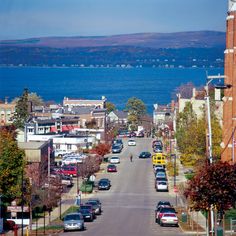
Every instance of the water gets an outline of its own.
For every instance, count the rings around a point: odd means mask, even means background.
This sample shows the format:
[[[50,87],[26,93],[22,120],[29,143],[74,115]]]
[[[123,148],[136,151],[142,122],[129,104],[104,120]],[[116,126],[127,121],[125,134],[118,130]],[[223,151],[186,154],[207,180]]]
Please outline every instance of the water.
[[[4,67],[0,69],[0,99],[3,100],[7,96],[9,100],[21,95],[24,88],[28,88],[30,92],[35,92],[39,95],[46,101],[54,101],[61,104],[64,96],[72,98],[97,99],[101,99],[102,96],[106,96],[108,100],[116,105],[117,109],[124,109],[126,103],[129,98],[134,96],[140,98],[147,106],[148,113],[152,113],[154,103],[163,104],[168,104],[173,99],[175,99],[175,89],[181,85],[191,82],[197,87],[206,84],[206,70],[211,75],[223,74],[223,68],[214,69],[192,68],[122,68],[51,68],[23,67]]]

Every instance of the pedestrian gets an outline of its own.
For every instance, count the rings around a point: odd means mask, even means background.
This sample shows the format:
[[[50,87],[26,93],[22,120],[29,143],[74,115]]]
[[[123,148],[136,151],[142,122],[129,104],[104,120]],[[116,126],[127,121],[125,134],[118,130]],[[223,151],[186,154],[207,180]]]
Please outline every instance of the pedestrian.
[[[133,156],[131,153],[130,158],[131,163],[132,162]]]

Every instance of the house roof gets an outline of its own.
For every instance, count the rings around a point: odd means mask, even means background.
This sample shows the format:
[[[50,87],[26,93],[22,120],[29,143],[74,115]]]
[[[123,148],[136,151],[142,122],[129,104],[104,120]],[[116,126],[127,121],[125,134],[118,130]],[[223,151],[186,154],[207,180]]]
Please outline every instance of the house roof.
[[[117,110],[112,112],[120,119],[126,119],[128,116],[128,112]]]

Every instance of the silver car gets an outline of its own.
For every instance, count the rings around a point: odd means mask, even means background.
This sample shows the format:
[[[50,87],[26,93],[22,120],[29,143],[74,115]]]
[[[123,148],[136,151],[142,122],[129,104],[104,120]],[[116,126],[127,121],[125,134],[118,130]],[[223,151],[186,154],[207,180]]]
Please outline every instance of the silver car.
[[[64,218],[64,232],[68,231],[77,230],[84,230],[84,221],[83,217],[81,213],[69,213],[71,214],[67,214]]]

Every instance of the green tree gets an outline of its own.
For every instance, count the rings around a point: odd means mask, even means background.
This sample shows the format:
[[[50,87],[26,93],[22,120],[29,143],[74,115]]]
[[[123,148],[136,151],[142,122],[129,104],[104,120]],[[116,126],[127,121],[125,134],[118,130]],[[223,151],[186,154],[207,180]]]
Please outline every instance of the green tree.
[[[24,152],[18,148],[16,138],[15,140],[16,135],[15,130],[8,128],[4,128],[0,129],[0,174],[0,193],[4,195],[5,198],[13,200],[16,197],[20,197],[21,191],[21,184],[22,178],[21,178],[24,168],[25,163],[24,162]]]
[[[106,106],[107,112],[108,114],[113,111],[115,111],[116,108],[114,104],[110,102],[106,102]]]
[[[135,97],[131,97],[133,98],[129,98],[126,104],[126,106],[125,110],[128,111],[128,121],[131,126],[135,128],[139,123],[141,118],[145,113],[146,115],[146,107],[143,101]]]
[[[42,96],[37,95],[37,93],[31,92],[28,96],[28,101],[33,103],[31,104],[34,106],[40,106],[44,105],[44,101],[43,100],[41,97]]]
[[[16,127],[22,129],[24,128],[24,125],[27,120],[29,116],[28,103],[28,89],[24,89],[22,96],[19,98],[16,104],[15,111],[13,118],[13,123],[15,126]]]

